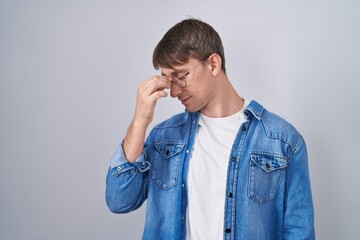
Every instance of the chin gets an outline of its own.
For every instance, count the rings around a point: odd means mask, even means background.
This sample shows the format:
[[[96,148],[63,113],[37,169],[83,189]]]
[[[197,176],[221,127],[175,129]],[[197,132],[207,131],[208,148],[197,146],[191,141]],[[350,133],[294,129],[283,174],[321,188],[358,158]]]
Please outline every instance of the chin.
[[[195,108],[197,107],[185,106],[186,110],[189,112],[197,112],[201,109]]]

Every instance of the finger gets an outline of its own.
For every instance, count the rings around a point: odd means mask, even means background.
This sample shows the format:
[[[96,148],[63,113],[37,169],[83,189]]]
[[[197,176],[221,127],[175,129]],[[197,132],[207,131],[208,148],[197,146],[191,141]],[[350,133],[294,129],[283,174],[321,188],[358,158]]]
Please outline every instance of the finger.
[[[158,75],[154,76],[150,77],[152,78],[147,79],[139,84],[139,87],[143,87],[148,84],[154,81],[166,82],[171,83],[171,78],[166,76],[161,76]]]
[[[152,100],[156,102],[158,99],[163,98],[168,96],[168,93],[164,91],[157,91],[155,92],[149,97],[153,99]]]
[[[171,82],[168,80],[164,78],[159,76],[159,78],[157,77],[152,78],[144,82],[138,86],[138,91],[143,94],[148,96],[155,92],[156,91],[162,91],[166,88],[168,88],[168,90],[171,86]]]

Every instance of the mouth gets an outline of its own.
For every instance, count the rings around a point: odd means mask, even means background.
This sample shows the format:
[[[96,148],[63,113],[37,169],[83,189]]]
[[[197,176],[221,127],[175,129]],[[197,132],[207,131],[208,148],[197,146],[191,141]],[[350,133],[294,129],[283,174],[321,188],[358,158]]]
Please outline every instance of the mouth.
[[[183,103],[181,104],[186,105],[186,102],[192,97],[190,96],[186,97],[180,98],[178,99]]]

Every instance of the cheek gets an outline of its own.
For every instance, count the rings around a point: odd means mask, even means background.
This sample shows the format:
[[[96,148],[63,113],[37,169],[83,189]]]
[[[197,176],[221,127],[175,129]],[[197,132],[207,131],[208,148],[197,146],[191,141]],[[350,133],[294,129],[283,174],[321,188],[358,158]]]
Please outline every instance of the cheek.
[[[209,94],[208,87],[207,85],[201,85],[203,86],[198,86],[196,87],[198,88],[194,89],[195,95],[196,95],[200,98],[206,98],[208,95]]]

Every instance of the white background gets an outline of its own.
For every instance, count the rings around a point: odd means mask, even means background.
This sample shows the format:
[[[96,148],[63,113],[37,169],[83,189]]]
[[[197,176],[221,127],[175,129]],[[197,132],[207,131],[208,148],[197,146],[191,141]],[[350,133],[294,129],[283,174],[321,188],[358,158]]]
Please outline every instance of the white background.
[[[360,99],[359,95],[360,67],[360,1],[340,0],[209,1],[174,1],[156,0],[148,1],[82,0],[50,1],[0,0],[0,223],[0,240],[33,239],[39,240],[88,239],[140,239],[143,227],[145,206],[135,212],[123,216],[108,212],[104,199],[105,177],[111,156],[123,137],[133,113],[137,83],[157,73],[153,68],[151,60],[153,48],[169,28],[181,20],[190,16],[206,21],[218,31],[224,42],[228,76],[242,97],[259,101],[268,109],[290,121],[303,135],[307,143],[314,202],[316,213],[316,231],[318,239],[360,239],[359,143]],[[154,122],[158,122],[184,109],[176,100],[167,98],[158,103]]]

